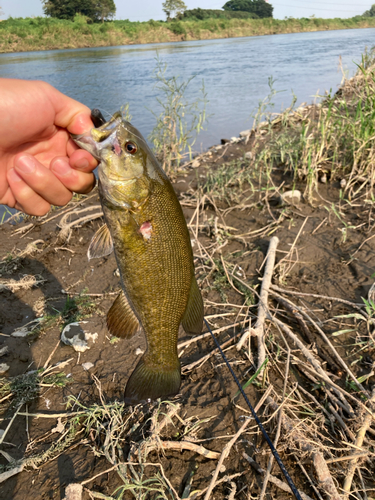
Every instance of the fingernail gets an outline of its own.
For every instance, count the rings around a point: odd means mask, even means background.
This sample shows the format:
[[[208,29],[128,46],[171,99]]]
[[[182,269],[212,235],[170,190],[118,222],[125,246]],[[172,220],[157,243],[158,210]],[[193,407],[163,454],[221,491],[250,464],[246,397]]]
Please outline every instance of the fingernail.
[[[75,162],[75,167],[79,169],[85,169],[89,167],[90,165],[88,160],[84,158]]]
[[[9,169],[7,176],[8,176],[8,180],[15,182],[20,182],[23,180],[18,174],[15,170],[14,168],[10,170]]]
[[[72,171],[72,169],[66,161],[60,160],[56,160],[53,165],[52,168],[53,171],[59,175],[64,176],[69,175]]]
[[[22,156],[24,157],[19,157],[15,163],[15,167],[16,167],[22,172],[26,174],[30,174],[34,173],[35,169],[35,163],[34,159],[28,156]]]

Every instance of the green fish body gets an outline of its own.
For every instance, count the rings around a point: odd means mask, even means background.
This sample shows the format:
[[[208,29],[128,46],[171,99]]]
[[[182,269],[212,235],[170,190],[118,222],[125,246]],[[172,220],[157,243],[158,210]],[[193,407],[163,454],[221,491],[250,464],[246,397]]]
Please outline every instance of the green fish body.
[[[120,273],[123,291],[115,301],[107,316],[107,325],[111,334],[124,338],[129,338],[142,328],[146,336],[147,349],[129,378],[125,391],[125,400],[131,402],[146,401],[177,394],[181,381],[180,364],[177,353],[177,342],[180,323],[188,334],[201,333],[203,321],[203,301],[195,278],[193,256],[188,229],[181,207],[171,184],[139,131],[121,117],[121,113],[116,113],[110,121],[92,130],[90,136],[73,137],[76,143],[93,154],[99,161],[99,191],[106,224],[94,237],[89,249],[89,257],[99,257],[109,254],[113,245]]]

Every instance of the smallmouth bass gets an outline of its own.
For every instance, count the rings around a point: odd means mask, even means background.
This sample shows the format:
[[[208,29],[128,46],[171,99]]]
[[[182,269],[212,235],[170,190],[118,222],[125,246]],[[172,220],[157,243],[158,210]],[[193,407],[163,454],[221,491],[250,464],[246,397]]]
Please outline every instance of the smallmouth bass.
[[[125,400],[131,403],[175,395],[179,390],[181,379],[180,364],[177,353],[177,340],[180,323],[186,332],[192,335],[201,333],[203,322],[203,301],[195,278],[193,256],[188,229],[181,207],[171,184],[140,132],[122,117],[121,112],[115,113],[109,122],[105,122],[99,110],[93,110],[92,117],[95,126],[88,135],[72,136],[77,145],[88,151],[100,162],[98,172],[100,197],[106,224],[93,236],[88,252],[89,258],[102,257],[114,250],[121,278],[122,290],[107,314],[107,324],[110,334],[125,338],[129,338],[140,330],[144,331],[147,341],[147,349],[128,380],[125,391]]]

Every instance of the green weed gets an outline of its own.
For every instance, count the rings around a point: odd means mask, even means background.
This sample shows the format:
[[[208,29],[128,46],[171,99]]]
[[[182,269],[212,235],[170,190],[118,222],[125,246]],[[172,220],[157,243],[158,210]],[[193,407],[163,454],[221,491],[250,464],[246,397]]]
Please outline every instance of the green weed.
[[[155,153],[161,163],[163,168],[166,173],[174,173],[180,164],[183,157],[188,153],[191,158],[192,148],[197,136],[201,130],[206,119],[206,115],[205,110],[207,101],[203,83],[202,81],[201,97],[193,102],[189,102],[186,96],[186,92],[190,83],[194,76],[186,81],[181,81],[176,76],[170,77],[166,76],[167,65],[158,58],[156,60],[156,68],[154,72],[155,88],[163,94],[163,98],[158,98],[158,102],[162,112],[158,115],[153,113],[156,118],[156,124],[149,137],[154,147]]]
[[[241,160],[235,160],[229,163],[225,163],[214,169],[207,171],[206,178],[203,188],[204,192],[218,199],[224,200],[230,205],[234,202],[238,203],[243,198],[244,192],[244,187],[249,188],[251,192],[255,191],[253,183],[257,174],[254,170],[250,168],[248,162]]]
[[[64,387],[73,379],[68,379],[64,373],[56,373],[50,374],[43,369],[41,369],[10,378],[0,378],[0,399],[8,400],[8,396],[12,396],[11,408],[16,408],[25,403],[29,403],[38,397],[40,392],[41,386]]]
[[[312,201],[314,192],[318,190],[319,179],[323,176],[330,181],[343,181],[346,196],[352,199],[364,191],[367,197],[371,199],[374,193],[375,179],[375,67],[368,67],[373,56],[366,55],[356,77],[346,82],[337,94],[333,95],[328,94],[320,104],[302,112],[287,113],[270,124],[267,144],[262,149],[258,158],[258,167],[268,172],[278,167],[290,172],[295,180],[300,179],[306,182],[306,195]],[[346,239],[346,228],[342,237]],[[281,122],[281,130],[276,126]]]

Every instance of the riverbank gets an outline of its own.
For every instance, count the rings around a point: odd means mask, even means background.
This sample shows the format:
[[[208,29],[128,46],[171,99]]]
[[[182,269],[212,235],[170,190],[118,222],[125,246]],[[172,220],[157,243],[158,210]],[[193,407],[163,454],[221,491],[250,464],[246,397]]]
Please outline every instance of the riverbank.
[[[308,18],[279,20],[275,19],[210,19],[199,21],[179,21],[168,23],[160,21],[132,22],[126,20],[101,23],[89,24],[81,17],[77,17],[75,22],[50,18],[27,18],[9,19],[0,23],[0,53],[108,46],[214,39],[289,33],[294,33],[346,29],[371,28],[375,27],[375,18],[358,16],[347,19],[330,19]]]

